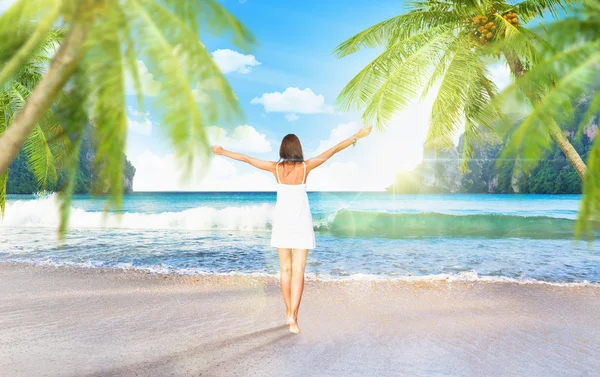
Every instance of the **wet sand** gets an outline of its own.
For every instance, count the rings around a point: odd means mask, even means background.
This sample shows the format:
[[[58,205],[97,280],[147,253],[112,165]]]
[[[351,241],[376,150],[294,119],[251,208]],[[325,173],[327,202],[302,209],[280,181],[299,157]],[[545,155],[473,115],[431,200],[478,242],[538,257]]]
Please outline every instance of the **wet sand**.
[[[336,282],[308,281],[300,313],[301,335],[288,333],[278,283],[271,278],[161,275],[130,271],[45,267],[0,263],[0,376],[470,376],[597,376],[600,370],[600,287],[563,287],[539,284],[472,282],[386,282],[358,281]]]

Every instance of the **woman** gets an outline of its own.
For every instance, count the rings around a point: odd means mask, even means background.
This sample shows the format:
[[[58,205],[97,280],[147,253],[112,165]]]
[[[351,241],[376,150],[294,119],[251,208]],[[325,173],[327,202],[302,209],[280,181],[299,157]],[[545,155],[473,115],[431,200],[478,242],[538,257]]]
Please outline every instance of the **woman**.
[[[315,247],[315,238],[306,189],[306,179],[309,173],[337,153],[356,143],[358,139],[368,136],[372,131],[372,126],[365,126],[354,135],[316,157],[305,161],[300,141],[296,135],[288,134],[283,138],[280,148],[280,158],[278,162],[266,161],[226,150],[219,146],[212,146],[213,154],[221,155],[247,163],[259,169],[267,171],[273,174],[277,182],[277,199],[272,230],[271,245],[278,249],[280,264],[280,283],[286,309],[287,322],[292,333],[299,333],[298,320],[298,312],[304,285],[304,273],[308,250]]]

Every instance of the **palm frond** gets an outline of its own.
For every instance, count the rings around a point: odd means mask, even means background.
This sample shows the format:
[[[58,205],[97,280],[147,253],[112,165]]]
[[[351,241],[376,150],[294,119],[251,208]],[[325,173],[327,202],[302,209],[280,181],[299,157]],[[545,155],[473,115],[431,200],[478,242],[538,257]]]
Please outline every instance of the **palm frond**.
[[[573,120],[573,103],[583,95],[591,93],[591,102],[578,127],[579,135],[600,112],[600,96],[598,72],[600,68],[600,4],[593,1],[583,1],[584,6],[569,18],[556,21],[545,28],[547,43],[541,46],[540,59],[534,67],[497,97],[499,101],[504,101],[508,98],[533,98],[533,109],[515,130],[502,156],[511,155],[521,155],[525,172],[538,160],[542,158],[550,143],[547,134],[552,133],[562,133],[556,121],[570,124]],[[584,183],[584,193],[578,218],[577,236],[586,235],[593,238],[594,229],[599,229],[600,199],[597,195],[600,191],[600,144],[597,136],[588,157]]]
[[[537,161],[542,158],[544,153],[549,147],[549,142],[544,138],[540,139],[540,134],[547,124],[556,123],[556,119],[564,118],[565,104],[569,104],[582,93],[582,89],[598,78],[597,72],[600,65],[600,43],[595,46],[591,45],[582,46],[561,54],[539,65],[537,70],[533,70],[522,78],[518,85],[527,87],[527,91],[538,82],[543,82],[548,76],[561,77],[550,90],[543,94],[540,100],[518,128],[516,135],[507,146],[507,152],[519,151],[528,154],[527,159],[532,162]],[[574,64],[569,64],[570,68],[560,75],[552,68],[550,72],[542,67],[556,67],[566,60]],[[580,53],[575,53],[576,49]],[[539,143],[543,141],[543,145]]]
[[[28,164],[35,176],[38,182],[38,186],[43,190],[47,189],[49,185],[53,186],[56,182],[58,178],[56,167],[54,163],[54,158],[50,144],[40,125],[38,123],[23,146],[23,150],[27,158]]]
[[[593,19],[568,18],[553,22],[552,24],[544,26],[544,39],[548,42],[544,45],[545,49],[546,57],[553,55],[581,43],[593,41],[597,39],[597,31],[600,21]]]
[[[584,7],[570,18],[559,20],[546,27],[548,43],[543,53],[546,59],[533,73],[529,79],[531,81],[539,82],[551,79],[552,83],[564,81],[560,78],[587,62],[600,67],[596,53],[600,48],[600,3],[592,1],[584,1]],[[593,95],[588,109],[582,118],[579,127],[580,132],[600,110],[600,92],[593,89],[598,87],[600,79],[586,68],[582,75],[577,78],[581,86],[569,84],[572,89],[567,94],[564,101],[556,102],[557,109],[569,108],[577,97],[587,92]],[[555,117],[560,115],[558,111],[554,111]]]
[[[33,42],[28,45],[27,42],[31,39],[32,35],[41,24],[37,24],[31,21],[43,19],[47,21],[42,28],[43,29],[48,25],[48,21],[53,17],[59,5],[59,1],[47,0],[17,0],[4,12],[0,16],[0,39],[2,42],[2,49],[0,49],[0,66],[4,65],[9,60],[19,51],[23,51],[23,56],[31,56],[30,48],[35,47],[40,40],[40,34],[43,38],[44,34],[39,33]],[[26,50],[21,50],[26,46]],[[20,66],[16,65],[17,69]]]
[[[391,73],[399,65],[412,54],[420,48],[428,44],[441,34],[449,36],[452,28],[445,25],[440,26],[417,33],[399,41],[385,50],[371,62],[353,78],[339,94],[337,100],[338,106],[343,110],[361,110],[367,107],[372,101],[372,97]],[[412,97],[418,95],[415,91],[407,101],[408,103]],[[455,43],[452,40],[447,43]],[[443,60],[443,56],[440,56],[440,60]]]
[[[11,57],[2,67],[0,71],[0,87],[4,86],[5,82],[12,77],[19,68],[30,59],[37,49],[47,37],[48,32],[57,19],[60,13],[61,1],[56,1],[53,8],[48,12],[40,22],[36,24],[30,36],[25,42]]]
[[[579,1],[575,0],[525,0],[514,5],[513,10],[520,15],[526,16],[530,19],[536,16],[543,16],[547,11],[554,17],[558,17],[560,11],[565,11],[573,7]]]
[[[96,148],[95,159],[95,170],[97,174],[94,191],[102,193],[110,192],[108,204],[119,210],[122,204],[125,159],[124,155],[127,132],[127,118],[126,114],[124,60],[121,49],[119,30],[125,22],[125,18],[119,16],[118,5],[113,5],[104,15],[105,19],[100,19],[97,26],[91,30],[86,42],[89,46],[85,59],[82,63],[88,73],[89,86],[93,89],[90,95],[91,111],[90,115],[93,122],[93,137]]]
[[[18,82],[31,90],[34,88],[41,79],[43,71],[50,63],[52,56],[59,44],[64,38],[66,34],[66,29],[62,28],[55,28],[50,30],[46,33],[45,37],[26,62],[17,70],[13,76],[13,80]]]
[[[207,158],[209,152],[205,126],[218,120],[228,121],[240,113],[235,95],[208,52],[192,31],[167,9],[154,2],[139,3],[135,0],[130,0],[128,10],[138,19],[134,26],[137,41],[136,48],[139,56],[143,57],[149,69],[162,84],[161,90],[155,100],[155,107],[161,118],[160,126],[165,128],[178,157],[185,160],[187,170],[191,169],[194,158],[200,151],[200,156]],[[202,109],[196,101],[191,85],[211,81],[216,88]]]
[[[522,26],[512,24],[499,15],[495,15],[498,25],[497,34],[503,37],[497,40],[491,47],[491,51],[516,56],[522,61],[529,66],[536,64],[540,58],[539,48],[547,42],[538,34]]]
[[[46,190],[49,184],[54,185],[58,178],[57,171],[51,145],[39,122],[35,127],[23,146],[23,150],[27,159],[28,165],[36,178],[39,186],[42,190]],[[27,100],[31,93],[29,89],[23,86],[18,83],[14,83],[11,91],[12,97],[19,100],[12,104],[19,103],[21,107]]]
[[[473,47],[470,43],[465,42],[457,46],[449,63],[440,79],[440,86],[433,104],[427,141],[428,146],[441,147],[448,147],[453,144],[453,140],[461,130],[465,120],[465,108],[473,98],[470,94],[471,86],[482,81],[482,78],[478,77],[479,59]]]
[[[201,111],[202,117],[209,123],[229,123],[240,118],[242,112],[239,106],[236,95],[210,54],[202,43],[195,38],[193,32],[173,14],[164,8],[150,3],[148,7],[149,15],[158,20],[157,25],[162,28],[162,32],[169,44],[176,46],[174,52],[192,88],[195,83],[205,90],[209,91],[209,95],[201,103],[197,103]]]
[[[424,86],[421,95],[421,100],[425,99],[433,88],[440,83],[446,71],[454,56],[456,50],[460,45],[465,43],[465,40],[462,38],[457,38],[449,44],[441,56],[439,60],[433,70],[432,73],[427,82]]]
[[[219,35],[225,32],[232,32],[232,43],[246,52],[255,42],[251,32],[234,16],[216,0],[183,1],[175,0],[153,0],[156,2],[152,6],[159,5],[163,5],[167,8],[182,22],[198,37],[201,29],[205,29],[213,35]]]
[[[363,48],[372,48],[389,45],[396,44],[400,41],[409,39],[415,35],[421,34],[429,30],[458,21],[458,16],[440,11],[418,10],[414,10],[405,14],[391,18],[374,25],[355,35],[342,43],[334,50],[334,54],[339,58],[352,54]]]
[[[68,225],[72,199],[72,195],[76,184],[76,177],[79,167],[79,154],[81,146],[89,121],[88,108],[90,108],[90,99],[89,76],[85,70],[86,66],[82,64],[75,73],[69,91],[65,93],[57,105],[55,113],[58,120],[63,127],[62,134],[70,140],[66,148],[64,168],[65,174],[65,179],[63,185],[60,189],[59,199],[60,205],[60,222],[58,231],[60,239],[64,239]]]
[[[57,171],[63,170],[65,167],[68,154],[70,147],[71,141],[63,128],[52,115],[49,121],[44,121],[42,124],[42,129],[49,143],[55,166]]]
[[[76,177],[79,166],[79,154],[83,138],[83,131],[82,133],[78,133],[72,141],[71,148],[67,159],[66,170],[66,177],[64,185],[61,190],[59,198],[60,210],[60,221],[58,230],[59,238],[64,240],[68,226],[71,208],[72,198],[76,183]]]
[[[468,168],[468,162],[473,156],[476,145],[481,145],[487,142],[497,142],[498,138],[493,129],[494,122],[502,115],[496,107],[490,105],[496,93],[497,89],[494,83],[488,78],[489,74],[484,64],[479,57],[474,57],[474,62],[479,64],[474,64],[473,69],[474,76],[470,84],[464,108],[465,128],[463,135],[463,141],[460,168],[460,173],[465,173]]]
[[[577,222],[576,233],[576,237],[586,236],[589,241],[593,240],[594,234],[600,231],[600,137],[596,136],[595,140],[589,154],[587,162],[588,172],[583,185],[583,198],[581,202]]]
[[[364,119],[374,121],[377,127],[383,128],[395,113],[403,109],[411,102],[418,99],[431,74],[440,58],[441,53],[456,37],[453,31],[448,31],[431,38],[424,44],[415,49],[403,60],[389,59],[387,65],[382,67],[378,75],[374,75],[373,79],[367,82],[363,88],[366,93],[372,93],[370,102],[367,106],[363,115]]]
[[[122,42],[124,46],[124,54],[123,52],[125,69],[132,81],[136,95],[137,105],[139,111],[141,111],[145,108],[144,101],[144,96],[140,74],[138,67],[138,61],[135,49],[135,42],[130,25],[130,23],[126,15],[121,7],[116,9],[116,10],[122,26],[121,35]]]
[[[131,10],[138,15],[139,21],[136,26],[136,33],[139,43],[140,55],[148,56],[147,63],[150,69],[163,85],[158,95],[156,103],[164,106],[168,104],[168,110],[164,107],[160,109],[162,118],[161,125],[167,129],[171,142],[175,148],[176,156],[186,162],[187,169],[191,169],[194,160],[195,152],[200,151],[208,155],[208,141],[204,130],[205,122],[195,101],[185,69],[175,50],[175,44],[169,43],[168,39],[162,31],[167,27],[164,23],[160,22],[163,17],[153,18],[149,13],[146,8],[136,1],[131,0]],[[193,40],[182,38],[185,45],[178,46],[180,50],[185,51],[194,50],[193,44],[199,43],[195,36]],[[174,27],[166,31],[179,32]],[[170,80],[160,80],[164,77]]]
[[[595,119],[600,118],[600,90],[596,90],[591,99],[588,108],[584,114],[578,127],[578,132],[581,133],[585,130],[585,127],[589,126]]]

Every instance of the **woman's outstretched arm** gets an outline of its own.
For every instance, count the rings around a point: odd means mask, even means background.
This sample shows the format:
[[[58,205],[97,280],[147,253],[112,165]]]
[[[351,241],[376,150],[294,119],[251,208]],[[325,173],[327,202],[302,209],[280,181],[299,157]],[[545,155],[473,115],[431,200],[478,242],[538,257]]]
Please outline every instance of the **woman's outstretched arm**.
[[[222,155],[229,158],[240,161],[245,162],[259,169],[274,173],[276,162],[262,160],[238,153],[226,150],[220,146],[213,146],[212,149],[213,153],[217,155]]]
[[[335,154],[345,149],[351,145],[357,140],[363,138],[367,136],[371,133],[372,126],[364,126],[354,135],[322,153],[316,157],[310,159],[306,161],[307,170],[311,170],[321,165]]]

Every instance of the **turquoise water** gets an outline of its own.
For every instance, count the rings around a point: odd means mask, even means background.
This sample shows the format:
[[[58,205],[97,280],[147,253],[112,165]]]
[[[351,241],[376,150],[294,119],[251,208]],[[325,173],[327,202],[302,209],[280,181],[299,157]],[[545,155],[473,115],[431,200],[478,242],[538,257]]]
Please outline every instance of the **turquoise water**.
[[[600,246],[572,240],[580,196],[573,195],[396,195],[372,193],[309,193],[318,247],[310,253],[307,269],[308,277],[327,279],[382,278],[514,279],[525,281],[569,282],[600,282]],[[0,227],[0,261],[79,265],[94,267],[141,268],[164,272],[278,274],[277,252],[269,246],[271,220],[276,197],[274,193],[136,193],[126,197],[121,212],[102,213],[105,203],[101,197],[77,196],[72,203],[71,228],[66,243],[61,246],[56,240],[57,206],[55,197],[9,196],[5,218]]]

